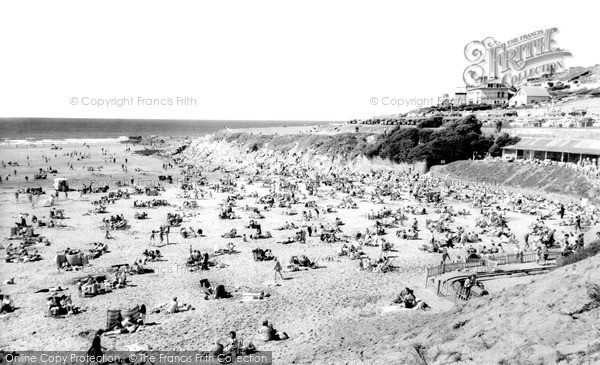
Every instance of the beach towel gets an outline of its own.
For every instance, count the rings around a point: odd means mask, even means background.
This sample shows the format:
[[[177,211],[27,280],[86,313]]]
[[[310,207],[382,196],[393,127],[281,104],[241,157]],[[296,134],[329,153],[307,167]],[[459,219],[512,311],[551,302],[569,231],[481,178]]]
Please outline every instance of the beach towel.
[[[141,315],[139,306],[136,305],[136,306],[131,309],[121,311],[121,314],[123,318],[127,318],[127,317],[131,316],[133,322],[134,321],[135,322],[141,318]]]
[[[401,311],[408,310],[412,310],[412,308],[408,308],[399,306],[384,306],[386,307],[382,307],[382,313],[387,313]]]
[[[259,293],[244,293],[242,298],[241,301],[242,302],[247,302],[260,301],[261,299],[261,294]]]
[[[121,314],[120,310],[107,310],[107,321],[106,330],[108,331],[112,329],[118,322],[119,324],[120,314]]]

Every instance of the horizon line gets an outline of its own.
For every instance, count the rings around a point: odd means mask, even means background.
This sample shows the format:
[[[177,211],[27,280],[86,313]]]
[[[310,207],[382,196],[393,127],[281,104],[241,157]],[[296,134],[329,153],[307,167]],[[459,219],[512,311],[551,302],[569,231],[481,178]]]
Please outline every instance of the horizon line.
[[[116,120],[139,121],[173,121],[208,122],[286,122],[299,123],[303,122],[314,123],[325,123],[344,122],[340,120],[311,120],[289,119],[190,119],[176,118],[172,119],[166,118],[112,118],[100,117],[96,118],[92,117],[0,117],[0,121],[19,120],[29,119],[48,120],[60,119],[71,120]]]

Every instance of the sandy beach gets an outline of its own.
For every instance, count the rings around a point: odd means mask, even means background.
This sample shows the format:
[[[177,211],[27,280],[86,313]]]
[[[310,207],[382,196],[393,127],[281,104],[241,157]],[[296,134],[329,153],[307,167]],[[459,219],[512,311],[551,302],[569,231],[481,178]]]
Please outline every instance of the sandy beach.
[[[1,227],[4,237],[8,237],[20,214],[25,214],[28,224],[33,215],[45,222],[49,220],[50,207],[39,206],[53,191],[53,177],[64,177],[70,180],[72,189],[81,189],[78,183],[111,181],[109,191],[132,190],[131,178],[135,185],[158,184],[158,175],[173,175],[173,184],[161,183],[165,190],[158,196],[133,195],[108,204],[106,214],[85,214],[93,208],[91,202],[107,194],[60,193],[54,207],[65,211],[64,227],[35,227],[35,233],[47,237],[52,244],[31,246],[43,257],[41,261],[22,263],[2,263],[1,282],[14,278],[15,285],[2,285],[2,292],[15,300],[16,311],[0,316],[4,331],[0,347],[16,350],[86,350],[96,330],[105,327],[108,309],[126,309],[142,303],[150,310],[177,297],[180,303],[189,303],[195,310],[178,313],[149,313],[147,321],[156,323],[129,334],[103,336],[102,344],[111,350],[144,349],[194,350],[210,349],[216,338],[225,338],[231,329],[247,342],[252,341],[261,351],[273,351],[274,363],[367,363],[382,359],[381,347],[409,355],[411,349],[393,338],[427,317],[449,311],[454,305],[425,287],[425,269],[440,262],[441,255],[424,252],[418,249],[432,238],[425,226],[427,219],[438,219],[434,207],[411,201],[408,192],[399,200],[376,203],[366,199],[376,186],[364,184],[365,194],[355,199],[358,209],[338,209],[330,214],[323,210],[314,223],[331,224],[338,218],[343,222],[340,235],[352,237],[375,224],[366,218],[368,212],[412,206],[429,209],[428,215],[408,215],[407,227],[415,218],[421,230],[420,240],[406,240],[395,236],[396,228],[390,228],[384,237],[395,245],[390,257],[397,269],[386,274],[359,270],[359,261],[337,255],[342,243],[325,243],[318,236],[308,237],[306,243],[277,244],[293,235],[296,230],[275,230],[287,222],[302,224],[301,214],[285,215],[286,208],[271,207],[265,211],[256,198],[269,195],[270,187],[254,176],[243,174],[258,160],[275,165],[276,157],[245,156],[242,163],[239,149],[222,144],[200,140],[192,143],[183,159],[203,166],[208,185],[197,187],[206,197],[197,199],[197,208],[182,208],[184,201],[195,200],[182,197],[180,167],[163,170],[163,164],[174,160],[135,154],[142,146],[119,143],[92,143],[85,147],[81,145],[61,145],[59,150],[47,147],[2,147],[3,162],[18,161],[19,166],[2,168]],[[78,296],[76,278],[92,275],[113,275],[111,265],[133,263],[145,249],[160,249],[162,261],[145,264],[153,273],[129,276],[127,287],[86,299]],[[94,241],[108,244],[108,252],[78,270],[57,272],[54,256],[68,248],[88,251]],[[282,273],[287,280],[274,281],[273,261],[255,262],[251,251],[256,248],[269,249],[286,265],[291,255],[304,255],[318,263],[319,268]],[[46,293],[34,293],[40,288],[63,287],[83,313],[56,318],[47,317]],[[151,232],[166,222],[168,212],[184,215],[182,226],[203,229],[202,237],[182,238],[177,227],[172,227],[167,243],[150,242]],[[212,253],[214,246],[224,247],[233,241],[237,253],[210,257],[217,265],[206,271],[191,272],[185,264],[191,249]],[[299,202],[291,207],[301,213],[306,201],[315,201],[318,207],[336,206],[348,195],[328,186],[319,187],[317,196],[308,196],[305,186],[299,185]],[[405,286],[412,288],[417,296],[432,308],[428,311],[405,310],[388,313],[382,312]],[[259,220],[263,231],[272,232],[272,238],[244,241],[240,238],[222,238],[223,234],[235,228],[239,235],[251,235],[255,231],[246,227],[253,213],[244,206],[258,207],[264,218]],[[456,217],[451,226],[474,230],[479,210],[463,202],[450,202],[452,209],[469,211],[470,215]],[[520,241],[536,216],[507,212],[508,227]],[[288,340],[262,343],[257,332],[265,318],[290,336]],[[207,279],[214,285],[223,285],[233,295],[230,299],[205,300],[200,279]],[[112,239],[106,239],[102,219],[122,213],[131,228],[111,231]],[[220,204],[233,193],[240,194],[233,211],[240,219],[219,219]],[[16,202],[15,190],[40,186],[47,194],[33,197],[33,207],[23,193]],[[134,202],[154,199],[166,199],[171,206],[151,208],[133,208]],[[219,192],[209,187],[230,176],[237,186],[230,192]],[[50,166],[58,171],[43,180],[32,180],[38,169]],[[263,300],[242,303],[243,294],[262,292],[271,295]],[[363,252],[374,260],[381,255],[381,247],[362,246]],[[450,249],[450,260],[467,253],[463,249]],[[87,157],[81,160],[65,155],[79,150]],[[148,220],[133,219],[137,211],[148,212]],[[492,237],[482,236],[481,245],[491,245]],[[263,178],[277,178],[277,174],[264,170]],[[558,230],[565,230],[553,219],[548,225]],[[585,239],[592,239],[593,232],[588,232]],[[505,250],[514,250],[513,245],[506,245]],[[126,185],[118,188],[115,181]],[[5,247],[12,241],[4,240]]]

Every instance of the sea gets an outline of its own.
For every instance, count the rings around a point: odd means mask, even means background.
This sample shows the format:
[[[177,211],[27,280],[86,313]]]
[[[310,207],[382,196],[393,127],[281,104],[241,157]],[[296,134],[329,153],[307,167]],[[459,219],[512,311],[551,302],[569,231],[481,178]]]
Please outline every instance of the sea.
[[[100,140],[126,140],[130,137],[143,136],[179,137],[183,136],[196,137],[213,133],[226,128],[253,128],[305,126],[316,125],[326,123],[317,121],[240,121],[190,120],[153,120],[131,119],[70,119],[48,118],[0,118],[0,142],[4,145],[42,142],[47,143],[65,141],[74,141],[83,140],[87,141]]]

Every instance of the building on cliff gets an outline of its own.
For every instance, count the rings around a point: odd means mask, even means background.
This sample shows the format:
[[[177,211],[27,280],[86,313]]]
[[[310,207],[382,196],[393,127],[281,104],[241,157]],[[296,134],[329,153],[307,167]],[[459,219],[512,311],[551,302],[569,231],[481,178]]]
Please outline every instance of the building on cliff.
[[[545,87],[538,86],[522,86],[517,92],[509,101],[509,105],[513,106],[528,105],[534,103],[538,103],[545,102],[550,100],[550,95]]]
[[[497,81],[489,81],[479,86],[467,89],[466,96],[467,103],[472,104],[480,104],[503,105],[507,104],[510,96],[509,93],[511,89],[507,86]]]

